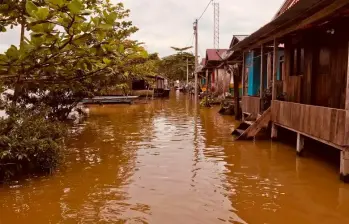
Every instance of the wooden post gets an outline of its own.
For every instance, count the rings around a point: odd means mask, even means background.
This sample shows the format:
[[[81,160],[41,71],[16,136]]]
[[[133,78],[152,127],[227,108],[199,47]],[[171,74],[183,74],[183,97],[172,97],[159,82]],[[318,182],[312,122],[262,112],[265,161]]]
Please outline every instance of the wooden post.
[[[235,113],[235,120],[240,120],[241,118],[240,109],[239,94],[239,90],[240,74],[239,67],[238,64],[236,69],[233,68],[233,72],[234,86],[234,95],[235,107],[234,105]],[[238,74],[235,74],[236,73]]]
[[[267,60],[267,88],[268,90],[271,86],[272,69],[272,57],[271,53],[268,53]]]
[[[243,52],[242,72],[241,74],[242,80],[241,78],[242,82],[242,96],[246,95],[245,94],[245,52]]]
[[[273,66],[272,83],[272,104],[275,99],[276,101],[276,93],[277,95],[276,88],[276,78],[277,74],[278,56],[278,43],[276,39],[274,39],[273,52]],[[271,137],[272,139],[276,139],[278,134],[277,127],[274,122],[273,124],[272,122]]]
[[[348,140],[349,132],[349,85],[349,42],[348,45],[348,61],[347,68],[346,87],[346,93],[345,104],[346,116],[345,135],[346,143],[345,141],[346,146],[349,146],[349,138]],[[344,182],[349,183],[349,151],[343,151],[345,150],[341,151],[340,173],[340,179]]]
[[[208,95],[209,84],[208,80],[209,82],[208,77],[209,74],[208,69],[206,69],[206,83],[205,81],[206,87],[206,95]]]
[[[297,155],[300,156],[302,155],[304,147],[304,137],[299,133],[297,133]]]
[[[348,183],[349,183],[349,151],[341,151],[341,155],[340,168],[340,178],[343,182]]]
[[[305,95],[304,103],[307,104],[311,104],[311,98],[312,86],[313,60],[313,52],[310,42],[305,49],[305,63],[306,67],[304,80],[304,84],[303,91],[305,92],[304,96]]]
[[[345,135],[346,143],[345,141],[346,146],[349,146],[349,42],[348,44],[348,60],[347,69],[346,86],[346,96],[345,101],[346,119],[345,131]]]
[[[261,56],[260,71],[260,98],[261,102],[262,102],[263,92],[264,92],[263,87],[263,73],[264,65],[263,67],[264,59],[264,54],[263,43],[261,46]],[[268,109],[266,108],[259,108],[260,112],[264,109]],[[262,107],[262,103],[260,105],[260,107]]]
[[[278,43],[276,39],[274,39],[273,54],[273,66],[272,83],[272,100],[276,100],[277,95],[276,88],[277,69],[278,65]]]

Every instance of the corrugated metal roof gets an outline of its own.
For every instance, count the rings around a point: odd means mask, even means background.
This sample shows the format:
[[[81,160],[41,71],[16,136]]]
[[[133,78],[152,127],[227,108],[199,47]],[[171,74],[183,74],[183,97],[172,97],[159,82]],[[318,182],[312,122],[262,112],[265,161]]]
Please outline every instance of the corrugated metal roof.
[[[221,56],[224,52],[228,50],[229,49],[207,49],[206,52],[206,58],[207,62],[212,61],[219,61],[221,60]]]

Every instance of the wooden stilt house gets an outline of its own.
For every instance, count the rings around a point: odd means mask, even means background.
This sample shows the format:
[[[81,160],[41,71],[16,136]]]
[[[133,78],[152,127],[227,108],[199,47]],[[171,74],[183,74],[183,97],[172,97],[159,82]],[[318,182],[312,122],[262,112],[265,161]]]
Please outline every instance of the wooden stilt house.
[[[222,54],[228,50],[225,49],[207,49],[206,52],[206,63],[204,68],[205,72],[207,69],[209,73],[208,76],[208,81],[209,91],[215,95],[220,95],[224,93],[225,92],[229,92],[230,75],[227,73],[222,64]]]
[[[261,55],[260,66],[260,80],[267,80],[266,85],[263,81],[259,83],[261,92],[266,88],[271,87],[271,107],[270,105],[272,128],[272,138],[277,137],[277,130],[279,126],[297,133],[297,151],[301,152],[304,146],[304,137],[310,138],[341,150],[341,176],[343,180],[349,181],[349,74],[348,63],[349,31],[347,27],[349,23],[349,0],[296,0],[286,1],[273,20],[248,37],[234,46],[231,50],[244,52],[244,61],[249,61],[249,52],[257,52]],[[246,63],[243,69],[244,91],[243,104],[249,109],[254,108],[258,110],[261,98],[251,99],[250,93],[255,94],[250,88],[251,81],[246,81]],[[279,49],[283,49],[284,55],[279,54]],[[273,49],[270,54],[268,49]],[[266,75],[264,65],[267,70]]]

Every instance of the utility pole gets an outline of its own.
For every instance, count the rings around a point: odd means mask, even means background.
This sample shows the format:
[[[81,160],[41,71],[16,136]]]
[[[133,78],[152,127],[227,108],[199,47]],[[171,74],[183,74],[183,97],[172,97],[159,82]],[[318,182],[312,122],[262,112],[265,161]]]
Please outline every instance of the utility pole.
[[[189,64],[188,55],[187,57],[187,75],[186,79],[187,77],[187,82],[186,83],[188,88],[189,78]]]
[[[195,81],[194,94],[195,104],[197,103],[198,93],[198,88],[197,90],[198,84],[198,78],[197,74],[198,64],[198,20],[196,19],[193,26],[194,30],[195,42],[195,74]]]

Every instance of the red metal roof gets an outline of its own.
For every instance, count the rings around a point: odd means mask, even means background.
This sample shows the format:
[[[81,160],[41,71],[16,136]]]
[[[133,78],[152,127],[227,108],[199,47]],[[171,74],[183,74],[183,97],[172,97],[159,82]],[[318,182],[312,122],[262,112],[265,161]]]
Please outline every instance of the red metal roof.
[[[221,58],[222,53],[228,50],[229,49],[207,49],[206,52],[206,58],[207,62],[212,61],[219,61],[223,58]]]
[[[203,65],[203,67],[206,63],[206,58],[203,58],[200,64],[201,65]]]

